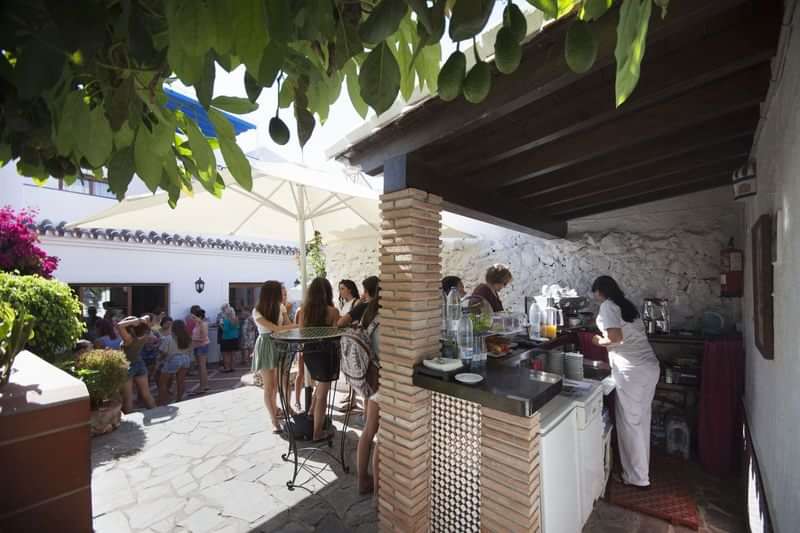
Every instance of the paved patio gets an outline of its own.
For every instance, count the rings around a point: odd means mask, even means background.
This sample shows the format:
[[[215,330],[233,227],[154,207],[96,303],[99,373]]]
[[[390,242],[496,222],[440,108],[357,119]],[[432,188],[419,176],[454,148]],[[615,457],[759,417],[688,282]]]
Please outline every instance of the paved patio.
[[[310,464],[323,473],[305,487],[290,491],[285,487],[293,466],[280,458],[288,447],[286,441],[271,433],[260,388],[242,387],[126,416],[120,428],[111,434],[93,439],[92,463],[93,467],[92,486],[94,523],[96,532],[245,532],[294,531],[298,532],[375,531],[377,527],[376,507],[372,498],[358,496],[353,473],[344,474],[338,464],[323,454],[317,454]],[[346,445],[349,464],[354,472],[355,446],[360,429],[349,430]],[[301,472],[298,482],[311,476]],[[332,452],[339,454],[338,438]]]
[[[344,531],[362,533],[377,531],[377,515],[373,497],[357,495],[354,474],[355,448],[362,422],[360,416],[353,416],[345,445],[351,473],[344,473],[336,462],[319,453],[310,464],[323,473],[305,487],[290,491],[285,486],[292,472],[292,465],[280,459],[288,446],[282,438],[271,433],[260,388],[248,386],[190,399],[176,404],[125,416],[121,428],[110,434],[92,440],[92,488],[95,531],[99,533],[150,532],[335,532]],[[735,497],[735,486],[705,475],[697,469],[694,485],[701,517],[700,533],[746,532],[741,517],[741,508]],[[687,533],[691,530],[599,501],[583,533]],[[331,452],[338,456],[339,438]],[[301,472],[298,483],[311,476]],[[341,429],[341,418],[333,422]]]

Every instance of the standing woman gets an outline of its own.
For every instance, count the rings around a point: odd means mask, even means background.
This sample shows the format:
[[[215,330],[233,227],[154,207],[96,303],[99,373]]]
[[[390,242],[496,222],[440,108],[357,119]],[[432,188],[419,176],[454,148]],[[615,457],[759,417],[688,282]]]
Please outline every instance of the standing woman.
[[[340,316],[342,316],[348,313],[358,301],[360,297],[356,284],[352,280],[346,279],[339,282],[339,296],[335,306],[339,312]]]
[[[171,323],[171,328],[168,335],[163,335],[160,349],[166,359],[159,377],[158,387],[159,391],[158,400],[159,405],[166,405],[171,397],[170,389],[174,377],[176,384],[176,401],[181,401],[185,391],[185,379],[191,363],[190,355],[192,342],[183,321],[177,320]]]
[[[621,462],[623,470],[622,483],[646,489],[650,486],[649,473],[651,418],[651,407],[660,373],[658,361],[649,343],[637,308],[628,300],[614,279],[608,276],[600,276],[593,282],[592,291],[597,301],[601,302],[596,322],[602,334],[593,338],[593,344],[607,348],[613,377],[616,383],[617,398],[615,411]]]
[[[260,373],[263,385],[265,405],[270,416],[274,433],[281,433],[280,419],[288,414],[281,411],[276,404],[277,382],[277,371],[278,361],[271,337],[272,333],[294,328],[282,308],[282,284],[277,281],[266,281],[262,287],[259,296],[259,300],[252,314],[259,332],[255,345],[252,367],[253,371]],[[288,383],[284,383],[284,390],[288,390]]]
[[[133,385],[135,384],[140,398],[149,410],[154,408],[156,404],[150,393],[149,387],[147,366],[141,356],[142,349],[146,343],[151,342],[150,326],[148,317],[128,317],[120,321],[117,325],[122,341],[122,349],[129,363],[128,379],[123,388],[123,413],[130,413],[133,408]]]
[[[302,307],[299,311],[297,319],[300,327],[326,326],[331,327],[336,326],[339,319],[339,313],[332,304],[332,288],[329,281],[318,277],[313,280],[308,288],[305,300]],[[328,438],[330,434],[324,431],[325,413],[325,408],[327,404],[327,397],[330,387],[330,382],[317,382],[312,401],[312,410],[314,422],[313,441],[319,441]],[[304,362],[312,379],[317,376],[330,374],[329,369],[324,366],[328,364],[328,359],[309,354],[304,356]]]
[[[500,264],[496,264],[488,268],[485,275],[485,283],[480,284],[474,289],[473,294],[482,297],[491,305],[493,312],[498,312],[503,311],[503,304],[499,297],[498,293],[508,285],[513,279],[511,272],[505,265]]]
[[[221,350],[223,358],[223,368],[222,372],[229,373],[234,371],[233,366],[234,355],[239,349],[240,323],[235,311],[230,304],[223,304],[221,312],[219,333],[221,338]]]
[[[379,391],[364,399],[365,405],[365,424],[357,445],[357,467],[358,489],[360,494],[367,494],[373,492],[378,485],[379,474],[377,442],[372,452],[372,458],[370,462],[370,449],[379,427]],[[361,319],[360,326],[365,329],[370,338],[371,348],[374,355],[379,357],[379,299],[378,294],[379,288],[377,288],[375,296],[370,301]],[[372,463],[372,477],[368,472],[368,465]]]
[[[191,335],[192,339],[192,347],[199,371],[200,385],[199,393],[204,393],[209,390],[208,383],[208,377],[207,362],[209,350],[209,334],[208,323],[205,318],[205,312],[202,308],[193,306],[192,314],[194,325]]]

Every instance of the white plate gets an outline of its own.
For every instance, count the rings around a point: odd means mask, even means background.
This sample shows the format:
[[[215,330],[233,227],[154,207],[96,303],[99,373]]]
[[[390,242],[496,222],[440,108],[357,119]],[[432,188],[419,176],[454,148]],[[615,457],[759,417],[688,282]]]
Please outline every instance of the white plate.
[[[455,380],[465,384],[475,384],[480,382],[484,379],[482,375],[471,373],[461,373],[454,376]]]

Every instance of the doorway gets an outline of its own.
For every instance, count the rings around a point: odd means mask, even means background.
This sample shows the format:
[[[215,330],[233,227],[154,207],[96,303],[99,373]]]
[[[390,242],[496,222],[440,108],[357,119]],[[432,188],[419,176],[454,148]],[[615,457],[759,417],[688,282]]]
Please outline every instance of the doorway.
[[[257,303],[263,283],[252,283],[242,282],[240,283],[229,283],[229,291],[228,302],[238,309],[252,309]]]
[[[115,284],[91,283],[89,284],[71,284],[70,286],[81,302],[83,315],[87,317],[87,310],[91,307],[96,307],[99,316],[104,317],[107,312],[110,318],[114,316],[141,316],[150,312],[158,313],[169,309],[169,284]]]

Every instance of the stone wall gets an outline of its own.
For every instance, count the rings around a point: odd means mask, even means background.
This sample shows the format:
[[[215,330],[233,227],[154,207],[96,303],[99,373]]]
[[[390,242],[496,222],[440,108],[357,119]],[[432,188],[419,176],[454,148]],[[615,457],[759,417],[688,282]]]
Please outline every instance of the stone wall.
[[[587,294],[595,277],[604,273],[615,277],[638,306],[645,297],[670,298],[672,305],[673,325],[692,327],[698,323],[704,310],[715,310],[726,316],[726,322],[740,320],[739,299],[723,299],[719,297],[719,253],[733,233],[728,224],[720,220],[709,220],[701,227],[684,227],[678,223],[673,229],[649,230],[645,233],[613,229],[597,232],[584,232],[559,240],[546,240],[509,231],[484,238],[445,241],[443,252],[443,273],[461,276],[468,291],[481,281],[486,268],[497,261],[507,264],[514,275],[514,280],[501,296],[506,307],[522,311],[524,296],[538,294],[543,284],[557,283],[574,288],[581,294]],[[378,272],[377,242],[372,240],[334,242],[326,248],[329,277],[333,281],[349,277],[357,282]]]

